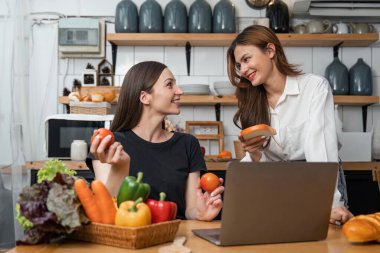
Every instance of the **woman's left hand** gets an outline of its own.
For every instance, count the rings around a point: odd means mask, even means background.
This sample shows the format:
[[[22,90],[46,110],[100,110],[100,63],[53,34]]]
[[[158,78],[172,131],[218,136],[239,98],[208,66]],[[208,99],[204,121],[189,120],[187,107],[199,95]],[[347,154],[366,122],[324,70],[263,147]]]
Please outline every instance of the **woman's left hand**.
[[[336,208],[332,208],[330,218],[330,223],[333,224],[337,225],[341,225],[348,221],[349,219],[353,217],[353,215],[349,210],[344,207],[334,207]]]
[[[196,207],[198,220],[210,221],[214,219],[219,213],[223,206],[223,202],[221,196],[224,190],[223,183],[223,179],[219,178],[220,182],[220,186],[210,193],[206,192],[203,193],[199,183],[198,185]]]

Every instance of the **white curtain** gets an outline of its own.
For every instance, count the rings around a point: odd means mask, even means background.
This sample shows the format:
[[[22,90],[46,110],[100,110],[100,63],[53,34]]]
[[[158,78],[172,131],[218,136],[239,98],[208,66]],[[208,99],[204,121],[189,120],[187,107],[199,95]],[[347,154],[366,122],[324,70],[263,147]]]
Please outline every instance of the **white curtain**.
[[[16,201],[23,184],[21,169],[25,161],[23,153],[23,148],[21,144],[22,137],[20,116],[15,113],[17,105],[23,105],[27,97],[24,91],[28,84],[28,67],[29,63],[28,50],[28,32],[29,22],[27,13],[28,5],[28,1],[18,0],[0,0],[0,84],[2,89],[2,93],[0,101],[0,123],[1,127],[0,136],[1,149],[0,156],[0,165],[9,165],[12,170],[11,175],[0,173],[0,176],[5,179],[1,194],[0,203],[8,205],[2,210],[13,210]],[[14,243],[14,239],[20,237],[22,232],[18,225],[14,223],[7,223],[7,220],[14,218],[7,215],[0,214],[0,223],[2,227],[1,231],[4,231],[8,234],[1,234],[1,239],[0,244],[4,247],[10,246]],[[11,187],[12,193],[7,195]],[[16,236],[10,237],[12,233]]]
[[[29,160],[43,160],[46,158],[45,149],[45,138],[44,133],[45,130],[44,121],[47,116],[57,113],[58,83],[58,32],[58,21],[48,21],[44,20],[33,23],[30,40],[30,56],[28,92],[29,96],[29,103],[26,109],[21,112],[28,120],[23,123],[23,135],[29,137],[24,139],[25,151],[25,157]]]
[[[57,20],[51,21],[42,19],[34,21],[29,13],[29,1],[21,0],[0,0],[0,85],[2,90],[0,100],[0,166],[9,165],[12,171],[11,176],[3,174],[0,169],[0,178],[7,178],[4,182],[5,188],[0,190],[5,192],[8,188],[12,188],[12,205],[6,208],[13,209],[17,200],[19,192],[25,185],[30,183],[28,176],[22,173],[22,168],[26,161],[41,160],[45,159],[44,144],[44,120],[46,116],[57,113],[58,82],[57,75],[58,58],[57,45]],[[22,235],[22,231],[16,221],[13,227],[3,226],[5,220],[9,220],[9,217],[2,217],[0,213],[0,223],[1,229],[10,235],[15,228],[15,239],[19,239]],[[0,233],[0,246],[6,247],[11,242]],[[5,203],[0,196],[0,203]]]

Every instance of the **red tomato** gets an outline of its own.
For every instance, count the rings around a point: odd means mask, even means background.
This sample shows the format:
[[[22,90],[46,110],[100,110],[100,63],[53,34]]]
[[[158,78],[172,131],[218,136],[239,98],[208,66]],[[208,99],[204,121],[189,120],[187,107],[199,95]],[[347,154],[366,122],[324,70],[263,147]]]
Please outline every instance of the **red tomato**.
[[[220,184],[220,180],[219,179],[215,174],[211,173],[207,173],[203,174],[200,180],[200,184],[202,189],[210,193],[216,189]]]
[[[113,133],[109,130],[105,128],[102,128],[95,130],[93,136],[91,138],[91,143],[92,143],[94,139],[98,134],[101,142],[106,136],[111,135],[111,138],[108,143],[106,148],[109,148],[114,142],[114,137]]]

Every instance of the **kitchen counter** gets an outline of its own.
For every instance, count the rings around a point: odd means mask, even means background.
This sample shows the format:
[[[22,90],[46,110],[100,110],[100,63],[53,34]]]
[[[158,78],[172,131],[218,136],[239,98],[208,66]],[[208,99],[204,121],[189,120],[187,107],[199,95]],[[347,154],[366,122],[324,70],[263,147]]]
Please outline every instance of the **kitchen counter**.
[[[374,162],[343,162],[343,169],[346,170],[355,170],[353,171],[367,170],[372,171],[370,170],[380,169],[380,162],[376,161],[372,161]],[[87,166],[84,161],[79,161],[63,160],[67,167],[71,169],[80,170],[88,170]],[[206,162],[206,167],[210,170],[226,170],[227,162]],[[38,169],[42,167],[43,167],[45,161],[30,161],[25,164],[26,169]]]
[[[176,236],[186,236],[187,240],[184,245],[192,250],[192,252],[206,252],[210,253],[219,252],[269,252],[273,253],[278,252],[284,253],[303,252],[313,253],[314,252],[322,253],[326,252],[333,253],[338,252],[353,253],[380,252],[380,244],[352,244],[346,241],[341,231],[341,228],[330,224],[327,240],[313,242],[291,243],[272,244],[260,245],[238,246],[220,247],[210,243],[192,234],[191,230],[201,228],[213,228],[221,226],[219,222],[182,221]],[[157,253],[159,248],[170,245],[171,243],[162,244],[156,246],[138,250],[130,250],[108,246],[77,241],[70,241],[60,244],[45,244],[33,246],[18,246],[7,252],[12,253],[25,253],[34,252],[55,253],[65,252],[100,253],[137,252],[146,253],[153,252]]]

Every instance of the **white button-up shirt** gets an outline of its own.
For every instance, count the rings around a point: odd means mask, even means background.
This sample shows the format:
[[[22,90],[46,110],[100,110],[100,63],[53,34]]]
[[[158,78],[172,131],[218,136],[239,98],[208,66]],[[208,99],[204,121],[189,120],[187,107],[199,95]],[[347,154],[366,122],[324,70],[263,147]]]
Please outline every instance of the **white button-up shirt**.
[[[271,126],[276,129],[277,133],[270,142],[269,147],[262,152],[262,156],[260,161],[281,161],[304,160],[311,162],[338,162],[338,152],[337,135],[335,125],[333,96],[328,81],[323,77],[312,74],[304,74],[304,75],[293,77],[287,76],[283,93],[274,108],[270,108]],[[333,207],[344,206],[343,202],[340,202],[341,195],[336,186],[334,196]],[[248,152],[242,161],[252,161]]]

